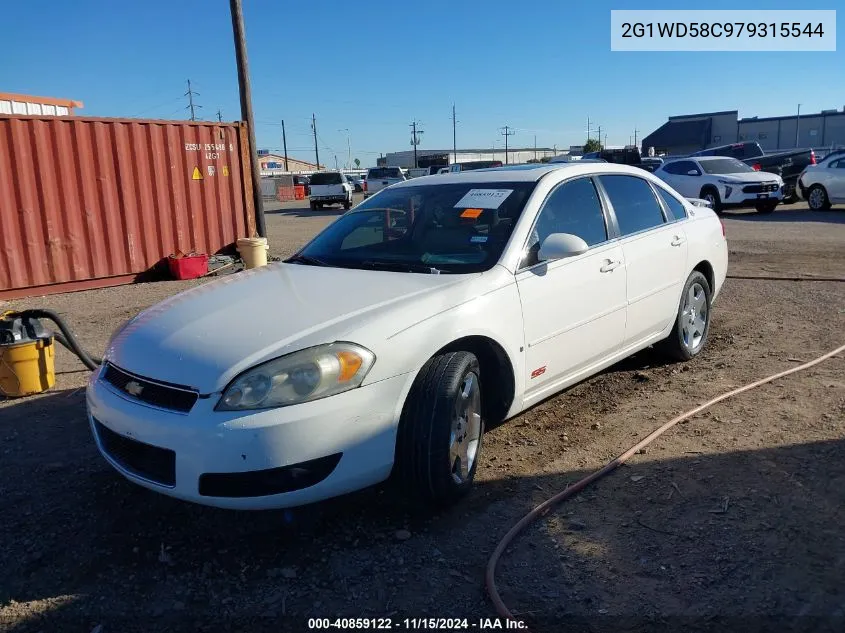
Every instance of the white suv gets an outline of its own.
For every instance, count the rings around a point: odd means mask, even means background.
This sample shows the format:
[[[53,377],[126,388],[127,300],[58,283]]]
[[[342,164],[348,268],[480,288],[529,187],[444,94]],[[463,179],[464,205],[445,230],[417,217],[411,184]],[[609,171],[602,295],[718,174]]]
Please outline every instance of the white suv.
[[[339,172],[320,172],[312,175],[310,185],[310,206],[312,210],[320,209],[323,205],[342,204],[345,209],[350,209],[352,205],[352,196],[353,186],[348,183],[347,177]]]
[[[372,195],[391,185],[408,180],[400,167],[375,167],[369,169],[366,179],[365,197]]]
[[[699,156],[667,161],[654,170],[654,174],[687,198],[700,198],[708,201],[717,214],[728,208],[754,207],[760,213],[771,213],[782,200],[784,183],[780,176],[766,172],[756,171],[746,164],[734,158],[718,156]]]

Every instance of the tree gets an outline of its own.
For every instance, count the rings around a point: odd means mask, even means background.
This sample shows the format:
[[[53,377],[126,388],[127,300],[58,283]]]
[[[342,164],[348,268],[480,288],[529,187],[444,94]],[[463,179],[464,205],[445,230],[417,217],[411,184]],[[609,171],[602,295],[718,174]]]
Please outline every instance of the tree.
[[[595,139],[588,139],[585,143],[583,147],[583,153],[589,153],[599,151],[601,151],[602,147],[599,140]]]
[[[551,161],[551,157],[547,156],[543,156],[545,157],[540,158],[540,162],[543,163],[548,163]]]
[[[540,160],[535,158],[531,158],[526,161],[528,163],[532,163],[530,164],[536,163],[540,163]]]
[[[354,161],[353,161],[356,167],[356,168],[360,168],[361,161],[357,158],[355,158]]]

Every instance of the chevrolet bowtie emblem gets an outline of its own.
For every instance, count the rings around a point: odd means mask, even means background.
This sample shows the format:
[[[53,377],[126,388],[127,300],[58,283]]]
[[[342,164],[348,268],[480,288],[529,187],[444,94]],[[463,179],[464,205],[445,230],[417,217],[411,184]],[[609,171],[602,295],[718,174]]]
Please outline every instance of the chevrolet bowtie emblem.
[[[137,397],[141,394],[144,389],[144,386],[138,382],[134,381],[129,381],[124,388],[126,392],[133,396]]]

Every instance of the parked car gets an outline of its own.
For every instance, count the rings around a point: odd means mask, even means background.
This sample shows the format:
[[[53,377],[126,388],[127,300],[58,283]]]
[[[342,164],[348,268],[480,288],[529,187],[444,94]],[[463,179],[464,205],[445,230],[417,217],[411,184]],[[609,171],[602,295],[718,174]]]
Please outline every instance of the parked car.
[[[800,197],[806,200],[810,209],[815,210],[827,210],[834,204],[845,204],[845,151],[831,153],[819,164],[806,168],[798,178],[796,189]]]
[[[658,177],[687,198],[700,198],[708,201],[716,213],[721,213],[724,209],[731,208],[754,207],[759,213],[772,213],[783,198],[783,181],[779,176],[766,172],[758,172],[743,162],[736,159],[718,156],[701,156],[666,161],[653,172]]]
[[[663,164],[664,160],[659,157],[643,157],[640,167],[648,171],[653,172]]]
[[[293,181],[294,185],[302,185],[305,190],[305,195],[310,195],[310,178],[307,176],[297,175],[293,175]]]
[[[800,149],[766,154],[758,142],[741,142],[712,148],[693,153],[691,157],[704,156],[726,156],[735,158],[751,166],[754,170],[774,173],[782,177],[785,185],[784,196],[788,203],[797,200],[795,188],[798,177],[807,166],[816,164],[815,152],[811,149]]]
[[[599,151],[587,153],[582,156],[582,160],[602,160],[609,163],[622,164],[640,167],[642,166],[642,159],[641,154],[638,148],[634,146],[628,146],[623,148],[606,148]]]
[[[354,186],[354,192],[363,192],[365,189],[366,178],[366,174],[362,175],[358,175],[353,178]]]
[[[341,204],[347,210],[351,208],[353,187],[341,172],[320,172],[312,175],[310,186],[311,191],[310,198],[310,206],[311,210],[321,209],[324,205]]]
[[[105,459],[127,479],[157,492],[201,504],[240,509],[280,508],[310,503],[372,485],[392,476],[401,481],[407,498],[448,504],[470,491],[480,458],[485,430],[648,346],[655,345],[671,359],[687,360],[706,347],[714,303],[726,278],[728,255],[723,226],[710,209],[692,205],[652,174],[625,165],[579,163],[523,166],[416,179],[391,186],[333,222],[288,260],[193,288],[142,312],[119,330],[109,342],[102,367],[89,381],[86,402],[94,439]],[[246,314],[248,327],[233,327],[232,314]]]
[[[391,185],[408,180],[400,167],[375,167],[369,169],[367,174],[366,181],[365,197],[372,195]]]
[[[474,170],[495,168],[503,165],[502,161],[496,160],[485,160],[483,161],[471,161],[460,163],[454,163],[449,166],[448,171],[451,173],[455,173],[465,171],[470,171]]]

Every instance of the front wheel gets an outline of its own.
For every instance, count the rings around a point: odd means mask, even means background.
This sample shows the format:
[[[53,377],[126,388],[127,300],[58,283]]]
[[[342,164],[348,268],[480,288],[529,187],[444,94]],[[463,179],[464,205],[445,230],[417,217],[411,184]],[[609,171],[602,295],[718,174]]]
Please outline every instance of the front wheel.
[[[347,210],[351,209],[352,206],[352,202],[351,198],[344,201],[343,206],[344,209]]]
[[[809,190],[807,194],[807,200],[809,208],[814,211],[828,210],[831,206],[827,193],[824,187],[819,184],[814,184]]]
[[[468,492],[472,485],[478,462],[484,428],[479,363],[473,353],[458,351],[435,356],[426,363],[417,377],[405,404],[400,421],[396,450],[394,474],[403,489],[426,502],[438,505],[452,504]]]
[[[683,361],[692,359],[704,349],[709,333],[711,306],[711,288],[705,276],[697,271],[693,271],[687,279],[682,294],[677,313],[675,323],[668,337],[659,343],[658,347],[664,354],[673,359]]]

